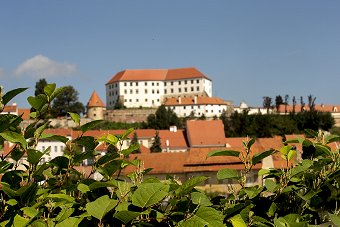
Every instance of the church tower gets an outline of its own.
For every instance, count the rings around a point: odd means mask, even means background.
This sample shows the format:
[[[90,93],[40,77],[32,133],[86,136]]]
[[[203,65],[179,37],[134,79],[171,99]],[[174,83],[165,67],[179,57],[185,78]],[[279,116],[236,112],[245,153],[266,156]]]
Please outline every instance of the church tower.
[[[87,104],[87,117],[93,120],[100,120],[104,119],[104,113],[106,109],[106,108],[103,102],[95,91],[94,90]]]

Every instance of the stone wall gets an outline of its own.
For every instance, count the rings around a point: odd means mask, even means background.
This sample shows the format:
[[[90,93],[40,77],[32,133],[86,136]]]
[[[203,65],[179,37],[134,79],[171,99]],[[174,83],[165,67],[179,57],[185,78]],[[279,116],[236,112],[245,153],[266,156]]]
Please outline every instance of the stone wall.
[[[104,120],[108,121],[117,122],[125,122],[130,123],[147,121],[147,117],[151,114],[155,114],[155,113],[157,109],[124,109],[122,110],[106,110],[105,114],[104,115]]]

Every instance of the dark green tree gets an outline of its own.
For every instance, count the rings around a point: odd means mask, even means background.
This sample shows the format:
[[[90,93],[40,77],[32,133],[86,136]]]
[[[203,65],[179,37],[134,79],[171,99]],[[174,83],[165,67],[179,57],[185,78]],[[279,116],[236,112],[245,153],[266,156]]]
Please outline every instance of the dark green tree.
[[[151,147],[150,146],[150,151],[154,153],[159,152],[163,151],[162,150],[161,145],[161,140],[159,136],[159,132],[157,130],[154,138],[154,140]]]
[[[295,114],[295,110],[296,106],[297,103],[296,98],[294,95],[292,99],[293,107],[293,114]]]
[[[42,78],[44,79],[39,79],[36,83],[35,87],[35,91],[34,95],[36,96],[40,94],[43,94],[44,92],[44,88],[47,84],[47,83],[46,79]]]
[[[267,108],[267,113],[269,113],[269,109],[273,108],[272,107],[272,98],[267,96],[264,96],[263,99],[263,106],[266,110]]]
[[[290,95],[286,94],[284,100],[285,109],[285,113],[287,113],[287,108],[288,104],[289,96]]]
[[[309,95],[308,98],[308,106],[310,111],[315,111],[315,103],[316,97],[313,97],[313,95]]]
[[[276,111],[279,112],[280,106],[281,105],[283,104],[283,99],[281,95],[277,95],[275,99],[275,103]]]
[[[167,108],[163,105],[161,105],[157,110],[155,114],[152,114],[148,116],[147,121],[147,126],[148,128],[159,129],[169,129],[170,126],[180,126],[180,121],[176,114],[177,113],[174,113],[172,109],[168,108]]]
[[[134,131],[133,137],[131,139],[131,145],[139,144],[138,139],[139,141],[137,133],[135,132]],[[136,150],[132,151],[132,153],[140,153],[140,147]]]
[[[60,95],[56,97],[52,105],[52,110],[53,110],[52,114],[54,117],[65,116],[67,115],[67,112],[72,112],[80,114],[84,113],[85,109],[84,105],[80,102],[78,100],[78,94],[79,94],[77,90],[75,90],[73,86],[66,86],[60,94]]]

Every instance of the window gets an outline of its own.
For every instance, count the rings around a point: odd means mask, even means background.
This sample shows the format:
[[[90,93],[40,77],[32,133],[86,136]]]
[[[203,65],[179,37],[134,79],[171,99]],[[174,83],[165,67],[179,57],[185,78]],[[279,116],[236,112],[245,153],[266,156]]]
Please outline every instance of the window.
[[[127,86],[127,84],[128,83],[124,82],[124,86]]]
[[[191,87],[191,91],[193,92],[194,91],[194,87]]]
[[[157,86],[159,86],[159,83],[157,81]]]
[[[58,146],[54,146],[54,152],[58,152],[57,147]]]
[[[60,150],[62,153],[63,149],[63,146],[60,146]]]
[[[191,84],[195,83],[193,82],[195,81],[191,80]]]
[[[171,89],[171,93],[174,93],[174,89],[172,87]]]
[[[146,90],[145,88],[145,94],[149,93],[148,92],[147,88]]]
[[[198,109],[200,109],[200,105],[198,105]]]
[[[157,90],[157,94],[159,94],[159,90]]]
[[[197,85],[196,90],[199,91],[199,86],[198,87]]]
[[[157,99],[157,102],[159,102],[159,99]]]
[[[135,92],[137,95],[139,93],[138,89],[136,89]]]
[[[181,88],[178,88],[178,92],[181,92]]]
[[[164,82],[164,86],[168,85],[166,84],[168,83]]]
[[[138,86],[138,82],[136,82],[136,86]]]
[[[116,90],[115,92],[116,96],[118,94]]]
[[[154,83],[152,81],[152,86],[154,86]]]
[[[196,83],[199,83],[199,80],[196,80]]]
[[[131,88],[130,90],[130,94],[133,94],[133,90]]]
[[[152,94],[154,94],[154,90],[152,90]]]
[[[165,89],[164,92],[164,94],[167,94],[167,89]]]
[[[178,85],[181,85],[181,81],[180,82],[179,80]]]
[[[129,99],[129,102],[132,102],[132,99]]]
[[[187,84],[187,80],[185,80],[184,83]]]
[[[125,102],[127,102],[127,99],[124,99]]]
[[[149,101],[147,100],[149,99],[145,99],[145,102]]]
[[[42,146],[42,151],[45,151],[45,146]]]
[[[130,86],[133,86],[133,82],[130,82]]]
[[[191,109],[194,109],[193,105],[192,107],[191,105]]]
[[[147,82],[145,82],[145,86],[147,86]]]
[[[187,92],[187,87],[184,88],[185,92]]]
[[[139,99],[136,99],[136,102],[139,102]]]
[[[173,85],[173,82],[171,82],[171,85]]]
[[[118,85],[116,82],[115,86],[117,89],[117,85]]]
[[[183,109],[186,109],[186,106],[183,106]]]
[[[125,94],[127,94],[127,90],[125,88],[124,93]]]

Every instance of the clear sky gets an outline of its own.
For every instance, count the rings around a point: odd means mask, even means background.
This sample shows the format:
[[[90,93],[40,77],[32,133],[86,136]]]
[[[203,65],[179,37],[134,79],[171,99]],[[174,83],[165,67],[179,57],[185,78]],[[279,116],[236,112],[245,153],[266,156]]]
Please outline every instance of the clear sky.
[[[105,83],[117,72],[126,69],[165,68],[195,67],[213,80],[213,95],[233,102],[237,106],[243,99],[251,106],[262,106],[263,96],[271,96],[274,100],[276,95],[286,95],[306,98],[311,94],[315,97],[318,104],[340,104],[340,1],[334,0],[287,0],[283,1],[263,0],[236,1],[228,0],[146,0],[142,1],[134,0],[115,1],[63,0],[54,1],[38,0],[31,1],[5,0],[0,2],[0,84],[4,86],[6,91],[19,87],[31,87],[15,100],[21,107],[29,107],[25,97],[33,95],[36,81],[40,78],[45,78],[49,83],[56,82],[57,86],[72,85],[79,91],[79,98],[85,105],[94,89],[105,103]]]

